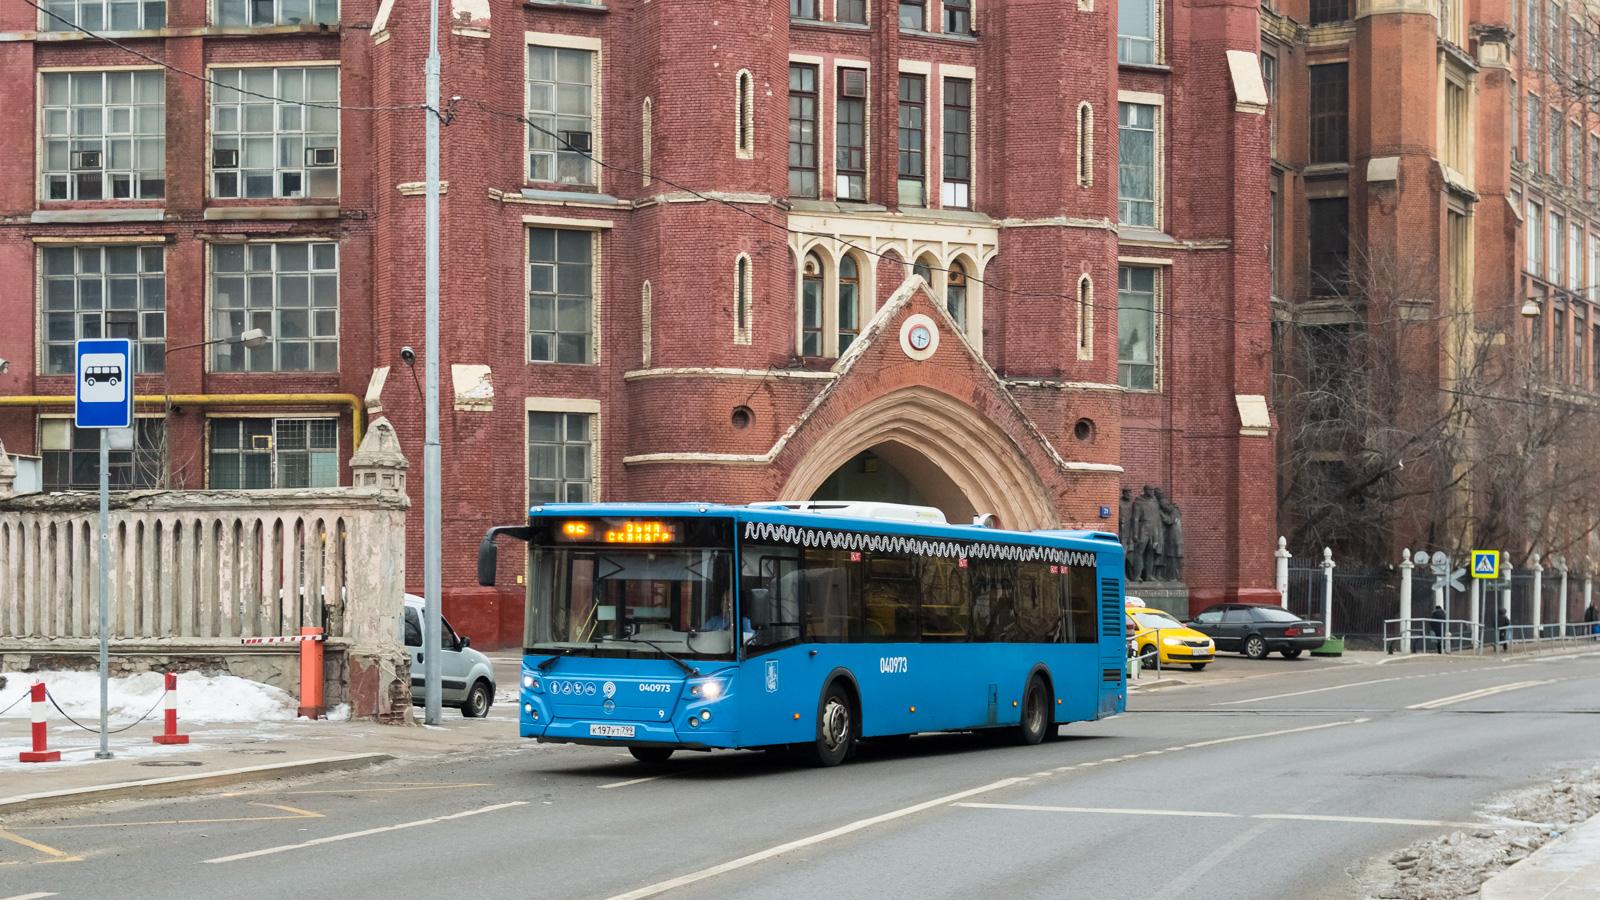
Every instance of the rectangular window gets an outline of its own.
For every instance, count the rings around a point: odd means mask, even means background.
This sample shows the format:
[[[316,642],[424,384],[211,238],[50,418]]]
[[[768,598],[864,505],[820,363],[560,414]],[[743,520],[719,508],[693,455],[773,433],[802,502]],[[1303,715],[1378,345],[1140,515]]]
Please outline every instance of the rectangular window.
[[[1587,334],[1587,325],[1581,308],[1575,308],[1573,312],[1573,330],[1572,384],[1577,387],[1581,388],[1585,386],[1587,371],[1587,359],[1585,353],[1585,342]]]
[[[1519,160],[1525,161],[1520,144],[1519,127],[1518,99],[1519,95],[1514,79],[1510,82],[1509,99],[1509,107],[1510,111],[1509,124],[1510,149],[1512,161],[1515,162]]]
[[[809,65],[791,64],[789,68],[789,195],[795,197],[818,198],[817,126],[818,122],[817,67]]]
[[[246,26],[337,25],[339,12],[337,0],[214,0],[213,24],[221,26]]]
[[[1153,390],[1155,386],[1155,295],[1156,269],[1122,266],[1119,271],[1118,320],[1118,383],[1124,387],[1140,390]]]
[[[971,0],[943,0],[944,18],[944,25],[943,29],[946,34],[967,35],[971,33]]]
[[[1543,219],[1542,209],[1539,205],[1529,201],[1523,229],[1525,242],[1526,270],[1535,277],[1543,277],[1542,261],[1543,257],[1542,249]]]
[[[584,364],[592,362],[593,282],[593,236],[591,232],[545,228],[530,228],[529,233],[528,320],[530,361]]]
[[[1536,68],[1539,58],[1539,9],[1541,0],[1527,0],[1527,66]]]
[[[1470,234],[1468,217],[1452,209],[1447,211],[1446,222],[1447,254],[1449,284],[1455,309],[1464,309],[1470,295],[1472,281],[1470,267]]]
[[[1589,147],[1587,189],[1587,194],[1589,202],[1595,202],[1600,199],[1600,137],[1591,135],[1589,139]]]
[[[862,201],[866,199],[866,94],[867,74],[864,70],[840,69],[838,75],[838,97],[836,110],[836,199]]]
[[[971,155],[971,82],[963,79],[944,79],[943,177],[941,202],[944,208],[970,209]]]
[[[1310,25],[1345,21],[1351,18],[1349,0],[1311,0],[1309,11]]]
[[[217,198],[329,198],[338,196],[339,100],[339,68],[322,67],[218,69],[213,71],[212,106],[212,146],[213,196]]]
[[[1560,66],[1560,57],[1562,50],[1560,24],[1562,16],[1560,4],[1552,2],[1548,6],[1549,36],[1546,55],[1549,71],[1553,74],[1558,74]]]
[[[247,330],[260,328],[267,336],[267,343],[253,348],[238,343],[217,345],[214,349],[214,370],[220,372],[334,372],[338,370],[338,247],[334,242],[294,242],[212,244],[212,339],[235,337]]]
[[[1567,264],[1568,268],[1567,288],[1574,291],[1581,291],[1582,285],[1582,252],[1583,244],[1581,227],[1576,224],[1571,224],[1568,230]]]
[[[1568,155],[1568,163],[1570,170],[1570,180],[1573,187],[1581,190],[1584,183],[1583,174],[1583,133],[1579,121],[1572,121],[1566,129],[1569,136]]]
[[[1312,164],[1339,163],[1348,162],[1348,65],[1343,63],[1310,66],[1310,142],[1311,160]]]
[[[1561,309],[1554,309],[1552,317],[1551,354],[1552,376],[1559,382],[1565,382],[1569,380],[1565,357],[1566,337],[1566,315]]]
[[[866,0],[837,0],[836,13],[836,20],[843,23],[866,25],[867,21]]]
[[[39,16],[40,31],[82,30],[87,31],[123,31],[160,29],[166,27],[166,0],[45,0],[42,4],[46,12]]]
[[[1558,181],[1565,181],[1562,160],[1565,120],[1560,110],[1552,108],[1550,112],[1549,129],[1549,174]]]
[[[1268,99],[1269,155],[1276,159],[1277,151],[1277,127],[1278,123],[1277,110],[1277,61],[1275,56],[1263,53],[1261,57],[1261,72],[1266,95]]]
[[[592,416],[584,413],[530,412],[528,419],[528,500],[530,504],[568,502],[590,502],[593,496],[592,469]]]
[[[41,421],[40,446],[43,470],[43,491],[97,491],[99,487],[99,450],[103,429],[76,429],[71,418],[46,418]],[[162,471],[163,421],[159,418],[136,418],[134,425],[133,450],[110,450],[108,479],[111,490],[130,490],[160,487]]]
[[[164,77],[161,71],[118,71],[114,72],[49,72],[42,75],[43,197],[48,200],[104,200],[159,199],[164,197],[165,130]]]
[[[922,31],[926,29],[925,6],[925,0],[898,0],[898,22],[901,29]]]
[[[899,78],[898,125],[898,203],[903,206],[925,206],[925,135],[924,131],[925,81],[922,75],[901,74]]]
[[[1272,179],[1271,186],[1269,263],[1270,267],[1271,294],[1274,298],[1283,296],[1281,280],[1283,249],[1283,175],[1275,173]]]
[[[1543,157],[1540,136],[1542,129],[1542,105],[1537,96],[1530,94],[1527,101],[1527,151],[1526,162],[1537,172],[1543,170],[1545,166],[1545,161]]]
[[[1600,236],[1595,229],[1591,229],[1589,234],[1588,251],[1588,268],[1589,276],[1583,291],[1587,296],[1591,304],[1600,302],[1600,281]],[[1596,382],[1596,389],[1600,391],[1600,382]]]
[[[1592,379],[1591,386],[1592,390],[1600,391],[1600,324],[1594,324],[1591,345],[1593,356],[1591,370]]]
[[[1118,63],[1153,64],[1158,62],[1157,31],[1157,0],[1118,0]]]
[[[1336,296],[1344,294],[1348,272],[1348,199],[1343,197],[1310,200],[1308,219],[1310,293],[1314,296]]]
[[[222,419],[210,419],[209,488],[217,490],[241,490],[337,487],[339,483],[338,419],[332,418],[254,418]]]
[[[1119,223],[1138,226],[1157,227],[1156,204],[1158,175],[1156,153],[1156,107],[1148,104],[1118,103],[1119,148],[1119,177],[1118,181]]]
[[[163,246],[114,245],[73,247],[49,246],[42,248],[45,374],[74,374],[76,339],[125,338],[133,341],[137,373],[159,373],[163,371],[165,336],[165,296],[164,251]]]
[[[1468,96],[1465,86],[1447,79],[1444,84],[1445,128],[1444,162],[1458,173],[1468,173],[1467,154],[1469,142],[1468,129]]]
[[[791,18],[807,19],[814,20],[819,18],[819,0],[790,0],[790,14]]]
[[[1546,243],[1547,261],[1546,279],[1557,287],[1563,283],[1566,266],[1564,248],[1565,218],[1552,212],[1548,219],[1548,231]]]
[[[595,55],[592,51],[529,45],[526,90],[530,181],[590,186],[596,182],[591,157],[597,150],[593,139],[595,102],[593,69]]]

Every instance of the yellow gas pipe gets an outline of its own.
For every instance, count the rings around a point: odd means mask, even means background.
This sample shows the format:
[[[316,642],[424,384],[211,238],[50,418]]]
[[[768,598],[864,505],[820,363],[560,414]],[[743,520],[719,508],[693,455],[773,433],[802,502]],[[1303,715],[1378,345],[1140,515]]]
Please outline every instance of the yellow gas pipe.
[[[352,415],[353,429],[352,451],[359,449],[363,433],[364,404],[360,397],[346,393],[295,393],[291,394],[201,394],[135,395],[135,404],[149,404],[162,405],[165,400],[177,405],[209,406],[228,405],[283,406],[318,404],[341,404],[349,406]],[[75,403],[74,396],[36,396],[0,396],[0,407],[17,406],[69,406]]]

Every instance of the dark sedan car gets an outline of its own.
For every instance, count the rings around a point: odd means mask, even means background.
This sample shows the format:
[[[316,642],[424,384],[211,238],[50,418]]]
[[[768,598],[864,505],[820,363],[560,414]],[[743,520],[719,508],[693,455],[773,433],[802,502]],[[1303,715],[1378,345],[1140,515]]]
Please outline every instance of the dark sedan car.
[[[1320,623],[1303,619],[1276,605],[1248,603],[1226,603],[1209,606],[1187,625],[1215,639],[1217,651],[1237,651],[1252,659],[1262,659],[1275,650],[1287,659],[1296,659],[1305,651],[1321,646],[1327,634]]]

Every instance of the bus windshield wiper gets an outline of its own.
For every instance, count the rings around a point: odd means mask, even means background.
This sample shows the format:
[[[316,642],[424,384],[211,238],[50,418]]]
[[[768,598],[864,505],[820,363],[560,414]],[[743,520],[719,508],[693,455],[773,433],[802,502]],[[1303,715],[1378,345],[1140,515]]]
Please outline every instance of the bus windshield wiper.
[[[698,669],[692,667],[680,659],[674,656],[662,647],[654,642],[635,636],[629,636],[623,640],[645,643],[658,651],[664,656],[679,666],[690,676],[697,676],[700,674]]]
[[[561,659],[566,655],[566,651],[557,651],[549,658],[536,665],[536,668],[541,672],[547,672]]]

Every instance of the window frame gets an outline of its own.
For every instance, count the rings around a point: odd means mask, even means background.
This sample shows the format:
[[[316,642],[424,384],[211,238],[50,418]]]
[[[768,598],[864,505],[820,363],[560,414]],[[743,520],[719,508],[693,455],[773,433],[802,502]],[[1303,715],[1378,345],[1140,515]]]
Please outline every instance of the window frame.
[[[145,0],[135,3],[120,4],[134,7],[138,18],[133,28],[119,28],[109,22],[105,12],[112,4],[103,0],[69,0],[52,2],[46,0],[40,4],[46,9],[36,11],[37,23],[41,32],[94,32],[104,34],[112,34],[125,31],[158,30],[167,28],[168,6],[166,0]],[[83,8],[91,5],[101,7],[99,24],[91,24],[84,21]],[[72,27],[66,27],[55,16],[71,20]],[[73,15],[65,15],[60,7],[71,6]],[[161,14],[155,18],[150,15],[158,6]]]
[[[821,169],[819,132],[821,125],[822,84],[820,78],[821,67],[819,63],[790,60],[788,98],[789,114],[788,171],[789,175],[788,196],[804,199],[821,199]],[[808,172],[812,178],[810,192],[796,190],[796,174],[803,179]],[[810,73],[813,88],[810,92],[803,89],[805,73]],[[804,115],[804,104],[809,98],[811,111],[809,119]],[[804,165],[805,150],[810,147],[811,165]],[[809,144],[804,138],[807,123],[811,127]],[[800,88],[795,87],[797,74],[800,76]],[[797,111],[797,99],[801,105]],[[800,152],[797,163],[797,147]]]
[[[928,209],[929,153],[927,138],[928,73],[900,71],[897,75],[896,109],[897,113],[897,145],[896,206]],[[905,192],[908,185],[918,186],[921,194],[920,202],[907,201]],[[906,100],[907,86],[913,84],[920,86],[920,99]],[[914,128],[907,126],[907,113],[915,111],[916,123]],[[908,137],[914,133],[917,138],[917,147],[908,147]]]
[[[1092,105],[1086,100],[1080,102],[1077,108],[1076,122],[1078,131],[1077,136],[1077,157],[1076,178],[1078,186],[1085,187],[1094,185],[1093,171],[1094,161],[1094,113]]]
[[[1348,164],[1350,156],[1349,143],[1349,61],[1317,64],[1309,66],[1307,98],[1308,120],[1308,161],[1312,165]],[[1333,102],[1331,106],[1319,110],[1319,86],[1324,93],[1320,99]],[[1327,73],[1324,84],[1318,85],[1319,73]],[[1336,72],[1340,74],[1338,78],[1330,77]]]
[[[752,159],[754,142],[754,97],[753,76],[749,69],[742,69],[736,74],[735,83],[736,100],[735,107],[735,157],[739,159]]]
[[[1343,297],[1348,293],[1349,241],[1349,196],[1307,198],[1307,226],[1306,245],[1308,249],[1308,294],[1313,297]],[[1332,250],[1318,248],[1319,231],[1316,225],[1318,218],[1312,211],[1317,204],[1330,204],[1335,202],[1343,204],[1344,214],[1336,219],[1340,225],[1339,230],[1344,250],[1336,252]],[[1329,279],[1318,261],[1320,256],[1338,256],[1342,261],[1334,278]]]
[[[834,82],[835,87],[834,146],[834,199],[845,202],[869,202],[871,187],[871,137],[869,130],[871,91],[870,70],[864,66],[836,64]],[[861,73],[864,85],[864,93],[861,97],[845,96],[845,82],[848,73]],[[861,139],[858,147],[845,141],[845,128],[847,124],[853,127],[859,125]],[[859,122],[846,122],[845,106],[848,102],[859,110]],[[847,178],[859,178],[859,196],[851,196],[851,190],[840,190],[848,185]],[[847,162],[848,155],[859,152],[860,167],[849,166]]]
[[[973,7],[973,0],[942,0],[941,30],[943,34],[965,37],[972,37]]]
[[[804,21],[820,21],[823,7],[823,0],[789,0],[790,9],[789,16],[791,20]],[[808,15],[806,11],[808,5],[810,10]]]
[[[835,21],[839,23],[865,26],[869,24],[870,9],[867,0],[836,0],[835,7]],[[854,18],[845,18],[841,10],[847,2],[852,4],[853,8],[859,8],[860,14],[859,21]]]
[[[1164,224],[1164,96],[1119,91],[1118,106],[1118,224],[1123,226],[1162,229]],[[1122,152],[1126,134],[1149,133],[1151,148],[1149,179],[1150,197],[1124,196],[1122,171],[1134,168],[1125,160],[1129,154]],[[1151,115],[1150,127],[1146,128],[1124,123],[1129,110],[1148,109]],[[1149,223],[1130,221],[1129,210],[1132,203],[1149,204]]]
[[[206,371],[210,373],[331,375],[338,372],[342,353],[342,266],[340,241],[306,234],[299,237],[208,242],[206,255],[207,339],[219,341],[207,356]],[[304,243],[307,249],[307,267],[303,272],[307,281],[307,295],[304,307],[281,304],[279,246]],[[316,343],[329,343],[331,336],[315,333],[318,329],[316,312],[333,311],[333,359],[331,367],[316,368]],[[217,305],[217,281],[223,275],[238,277],[243,293],[240,304],[221,307]],[[307,367],[303,369],[282,368],[281,344],[290,341],[307,344]],[[303,310],[307,311],[307,326],[304,335],[286,339],[280,326],[282,311]],[[254,348],[220,341],[253,327],[261,327],[266,334],[264,345]],[[221,271],[217,266],[217,252],[226,247],[240,247],[242,254],[241,269]],[[269,305],[256,305],[251,302],[267,270],[271,272],[273,302]],[[219,315],[238,311],[244,315],[243,328],[225,334],[218,326]],[[333,276],[333,303],[331,307],[316,304],[321,291],[316,278]],[[252,248],[271,247],[272,263],[270,270],[255,269]],[[333,268],[318,267],[316,247],[332,247]],[[270,353],[271,367],[251,368],[250,363],[256,353]],[[231,358],[236,353],[243,362],[241,368],[224,368],[221,363],[226,353]],[[256,323],[256,316],[267,314],[270,328]],[[301,274],[301,270],[289,270],[294,274]]]
[[[210,490],[300,490],[341,486],[344,461],[339,416],[293,416],[221,414],[205,417],[205,483]],[[305,453],[307,461],[307,485],[284,485],[280,478],[280,440],[279,423],[331,423],[333,447],[309,447],[311,431],[307,428],[307,448],[282,451],[289,453]],[[240,423],[241,435],[245,421],[270,423],[270,447],[264,451],[248,448],[217,448],[215,429],[220,423]],[[242,458],[248,454],[268,455],[268,486],[264,488],[244,487]],[[216,479],[216,456],[220,453],[231,453],[241,457],[240,485],[231,487],[218,485]],[[315,484],[313,456],[331,456],[333,460],[332,484]]]
[[[1164,12],[1162,0],[1118,0],[1116,30],[1117,49],[1116,58],[1118,65],[1144,66],[1162,66],[1165,61],[1163,36],[1164,28]],[[1143,9],[1135,10],[1147,16],[1150,34],[1144,35],[1123,33],[1124,11],[1132,4],[1139,4]],[[1137,46],[1148,46],[1148,54],[1136,54],[1131,51]],[[1137,58],[1142,55],[1148,55],[1148,59]]]
[[[131,339],[136,357],[135,374],[163,374],[167,323],[165,242],[149,240],[109,242],[88,238],[81,240],[35,244],[35,260],[38,287],[36,308],[39,336],[38,375],[73,376],[75,366],[75,341],[86,338],[83,332],[84,316],[99,316],[99,337],[113,336],[109,325],[108,317],[115,313],[131,314],[135,331]],[[46,260],[53,251],[67,251],[73,256],[73,305],[71,309],[51,309],[51,282],[67,280],[69,276],[52,274]],[[90,249],[100,250],[101,300],[99,310],[83,309],[81,284],[86,273],[81,272],[81,252]],[[132,309],[112,310],[110,282],[115,274],[135,283],[136,295]],[[135,271],[128,273],[110,272],[110,250],[114,248],[131,248],[135,254]],[[71,315],[74,337],[70,340],[52,340],[49,320],[52,315]],[[158,275],[162,293],[159,306],[146,305],[146,287]],[[51,347],[65,347],[65,367],[51,367]],[[160,336],[145,336],[151,315],[160,315]],[[161,261],[160,271],[147,270],[147,251],[155,250]],[[151,357],[155,357],[159,365],[151,365]]]
[[[313,60],[262,64],[215,64],[207,66],[206,73],[212,82],[206,86],[206,197],[211,200],[249,201],[287,199],[326,203],[340,199],[342,188],[342,115],[338,107],[342,100],[344,81],[341,62]],[[272,91],[261,91],[283,99],[282,72],[294,70],[301,71],[303,97],[305,76],[312,70],[334,71],[334,100],[296,102],[284,100],[271,104],[273,124],[270,131],[246,131],[246,106],[265,105],[244,102],[251,96],[237,91],[244,87],[245,73],[266,70],[274,72]],[[334,162],[330,165],[309,165],[306,150],[329,148],[310,146],[307,142],[312,136],[323,136],[330,132],[309,130],[310,113],[319,106],[330,110],[334,123],[333,138]],[[270,135],[272,165],[268,167],[246,166],[246,140],[261,140],[263,135]],[[248,196],[246,171],[271,171],[272,187],[270,194],[263,197]],[[297,134],[301,143],[301,166],[282,166],[282,142]],[[332,193],[311,193],[312,175],[324,170],[332,170]],[[297,131],[283,128],[281,110],[298,108],[304,126]],[[238,145],[234,150],[236,166],[228,167],[217,166],[219,154],[228,150],[217,145],[230,139]],[[218,127],[219,109],[232,107],[237,117],[237,128],[226,132]],[[297,197],[283,191],[283,177],[296,171],[300,173],[301,191]],[[236,172],[234,192],[230,194],[219,191],[219,173]],[[238,98],[226,104],[217,97],[221,90],[234,90]],[[239,72],[239,88],[223,84],[228,72]]]
[[[941,171],[940,208],[971,210],[976,206],[973,194],[973,161],[974,79],[967,77],[941,77]],[[965,116],[965,123],[961,130],[951,130],[951,115]],[[952,87],[958,88],[955,93],[965,92],[965,104],[952,104]],[[966,169],[963,177],[952,177],[951,170],[957,162]],[[952,146],[960,148],[960,153],[952,155]]]
[[[36,102],[35,107],[38,148],[36,153],[35,192],[38,203],[117,203],[158,202],[166,199],[166,80],[163,68],[147,66],[106,66],[85,68],[47,67],[36,71]],[[77,145],[96,142],[100,152],[101,197],[84,199],[78,196],[76,173],[94,171],[73,166]],[[137,103],[140,74],[157,74],[160,83],[159,132],[136,132],[139,111],[156,105]],[[129,165],[115,169],[108,165],[112,140],[127,140],[129,153],[140,153],[145,143],[154,140],[160,147],[160,164],[155,170]],[[73,84],[80,76],[100,76],[100,100],[96,105],[73,103]],[[100,109],[100,133],[97,137],[74,134],[78,109]],[[105,77],[125,73],[131,75],[129,103],[111,103]],[[49,105],[47,83],[52,76],[65,76],[67,83],[67,101],[65,106]],[[66,168],[57,170],[49,164],[51,141],[61,141],[67,144]],[[112,133],[110,127],[112,109],[128,111],[129,131]],[[67,121],[67,131],[57,134],[48,130],[52,110],[60,110]],[[120,173],[128,178],[129,196],[115,197],[115,179]],[[51,197],[51,178],[63,177],[67,196]],[[159,193],[140,197],[145,181],[160,184]],[[144,175],[153,171],[157,177],[147,179]]]
[[[1117,384],[1127,391],[1145,393],[1159,393],[1163,390],[1162,367],[1163,356],[1161,343],[1164,338],[1164,330],[1161,323],[1162,309],[1163,267],[1141,261],[1119,259],[1118,298]],[[1147,363],[1132,359],[1124,360],[1122,326],[1125,320],[1123,309],[1136,309],[1124,303],[1124,294],[1145,293],[1124,287],[1124,273],[1130,275],[1135,270],[1151,272],[1150,309],[1150,333],[1148,339],[1151,360]],[[1124,367],[1149,366],[1150,386],[1135,386],[1129,383],[1132,379],[1124,375]]]
[[[1077,293],[1078,313],[1076,327],[1076,337],[1077,359],[1086,361],[1093,359],[1094,345],[1095,294],[1093,279],[1089,273],[1083,272],[1078,280]]]
[[[591,366],[601,363],[600,318],[602,247],[600,230],[585,227],[579,222],[568,223],[558,219],[542,219],[538,221],[524,221],[523,268],[525,279],[523,307],[525,330],[523,359],[529,365]],[[585,359],[576,362],[560,359],[561,335],[574,333],[560,329],[560,305],[563,295],[560,289],[561,266],[578,263],[560,260],[562,233],[584,236],[587,240],[588,257],[587,301]],[[533,235],[540,230],[553,232],[553,258],[537,263],[552,265],[551,290],[538,292],[550,295],[553,330],[535,329],[533,308],[534,282]],[[534,336],[544,334],[551,335],[551,359],[535,359],[533,351]]]
[[[39,448],[41,486],[44,491],[98,491],[99,461],[99,443],[92,448],[76,447],[78,433],[93,434],[101,441],[107,437],[105,429],[77,429],[71,415],[46,414],[37,419],[37,442],[35,446]],[[164,430],[167,421],[159,414],[135,414],[134,450],[109,450],[111,470],[108,480],[110,491],[142,490],[161,487],[166,463]],[[69,478],[66,482],[51,482],[46,480],[51,471],[50,454],[66,453]],[[73,454],[82,454],[94,470],[94,480],[90,482],[71,480],[70,474],[74,467]],[[69,444],[67,448],[48,448],[47,424],[62,424]],[[126,482],[117,478],[118,470],[130,473]],[[140,454],[146,454],[146,461],[141,463],[138,458]],[[126,454],[126,463],[117,458]],[[146,476],[141,480],[138,476],[140,472]]]
[[[602,45],[599,39],[572,35],[529,31],[524,34],[523,69],[523,114],[529,118],[539,115],[558,120],[563,115],[555,111],[535,113],[531,108],[532,96],[533,53],[535,48],[553,50],[559,55],[561,51],[589,53],[589,116],[590,150],[585,154],[576,150],[561,151],[553,141],[550,149],[535,149],[532,126],[523,127],[523,177],[526,184],[544,189],[578,189],[584,191],[602,192],[604,188],[605,169],[600,163],[602,159],[604,111],[602,76],[604,71]],[[562,152],[588,157],[586,181],[563,181],[560,176]],[[535,152],[552,154],[552,177],[548,179],[535,179],[533,156]],[[560,81],[552,81],[552,99],[559,93]],[[549,129],[559,134],[562,130],[556,120],[556,127]]]
[[[896,21],[900,31],[928,32],[928,10],[929,0],[893,0],[897,3]],[[909,26],[906,23],[906,11],[910,6],[921,10],[920,25]]]
[[[523,417],[524,431],[524,480],[525,498],[530,506],[553,502],[571,502],[564,499],[566,485],[586,484],[586,497],[579,502],[599,502],[601,497],[601,411],[598,401],[557,398],[527,398]],[[535,445],[533,419],[535,415],[560,416],[562,435],[558,441],[538,441],[542,445],[552,444],[560,448],[557,453],[563,472],[559,477],[539,480],[559,482],[558,497],[555,501],[534,499],[532,491],[534,479],[532,454]],[[566,466],[571,457],[566,451],[567,446],[586,442],[589,450],[584,454],[588,477],[580,479],[566,477]],[[572,440],[567,431],[574,417],[585,419],[587,438],[583,441]]]
[[[284,8],[291,0],[212,0],[206,5],[210,24],[218,27],[241,28],[290,27],[299,26],[338,25],[341,11],[339,0],[295,0],[295,2],[304,2],[307,8],[308,18],[298,22],[285,21]],[[260,3],[270,4],[272,11],[271,22],[249,21],[257,11],[255,7]],[[224,6],[235,6],[241,8],[245,21],[225,21]],[[323,8],[331,4],[333,8],[331,18],[320,18],[319,14],[327,11]]]
[[[752,260],[749,254],[741,252],[735,257],[733,298],[734,306],[734,344],[739,345],[748,345],[752,343],[753,324],[753,292],[754,272]]]

